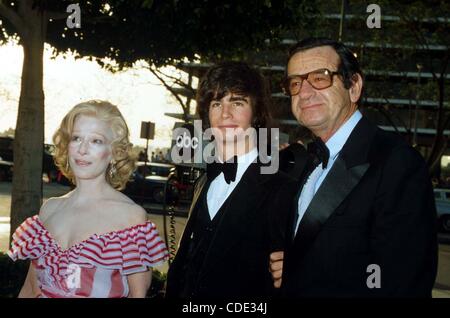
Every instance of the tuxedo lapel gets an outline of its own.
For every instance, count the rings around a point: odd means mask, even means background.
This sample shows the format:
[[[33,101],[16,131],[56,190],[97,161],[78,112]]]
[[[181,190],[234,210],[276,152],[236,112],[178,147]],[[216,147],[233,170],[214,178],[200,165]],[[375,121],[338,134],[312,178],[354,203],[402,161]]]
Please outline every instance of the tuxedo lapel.
[[[295,226],[297,221],[298,209],[298,204],[300,195],[309,175],[309,171],[311,170],[312,160],[308,155],[308,159],[304,166],[304,170],[300,178],[298,178],[297,185],[297,191],[294,199],[292,202],[291,211],[295,211],[295,213],[291,213],[287,224],[290,224],[286,230],[286,236],[287,240],[292,241],[295,237]]]
[[[269,175],[260,175],[260,163],[252,163],[242,177],[239,183],[224,203],[226,209],[223,214],[212,241],[207,255],[205,259],[204,267],[204,271],[207,272],[209,268],[214,268],[214,264],[221,260],[227,253],[227,251],[235,246],[240,240],[243,234],[250,229],[255,222],[256,218],[262,217],[257,209],[258,205],[263,197],[262,192],[265,190],[264,183],[269,180]]]
[[[300,223],[295,240],[299,247],[303,249],[311,244],[325,222],[359,182],[369,167],[369,162],[347,169],[343,158],[338,158],[309,205]]]
[[[294,241],[296,248],[298,257],[302,257],[312,243],[326,221],[335,211],[343,201],[358,184],[370,166],[368,155],[371,141],[375,133],[376,128],[363,117],[352,132],[328,174],[319,188],[307,209],[299,225]],[[295,203],[298,205],[298,195]]]
[[[205,191],[208,191],[211,181],[207,179],[206,174],[203,174],[198,181],[197,185],[194,192],[192,201],[189,212],[189,217],[186,225],[180,240],[181,243],[189,244],[194,225],[197,219],[198,212],[199,210],[197,205],[202,204],[202,199],[204,195],[206,195]],[[184,249],[184,246],[180,244],[179,249],[180,250]]]
[[[210,182],[207,177],[206,174],[203,174],[201,178],[199,180],[197,186],[193,195],[193,197],[190,210],[189,213],[190,216],[195,209],[196,209],[197,205],[199,202],[199,198],[200,198],[202,194],[204,189],[207,190],[209,187]]]

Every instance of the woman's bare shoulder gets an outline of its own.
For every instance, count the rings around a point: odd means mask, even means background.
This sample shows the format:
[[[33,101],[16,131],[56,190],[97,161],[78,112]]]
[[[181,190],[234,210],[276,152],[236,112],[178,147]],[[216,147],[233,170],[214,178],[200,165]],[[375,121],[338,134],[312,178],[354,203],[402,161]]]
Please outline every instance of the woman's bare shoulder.
[[[147,220],[147,213],[145,209],[133,201],[125,195],[119,192],[109,203],[110,207],[110,213],[114,214],[114,215],[124,228],[132,227],[132,226],[145,223]]]
[[[65,202],[70,195],[70,193],[69,193],[59,197],[52,197],[46,200],[41,207],[40,211],[39,212],[39,217],[41,221],[42,222],[43,222],[59,210],[62,203]]]

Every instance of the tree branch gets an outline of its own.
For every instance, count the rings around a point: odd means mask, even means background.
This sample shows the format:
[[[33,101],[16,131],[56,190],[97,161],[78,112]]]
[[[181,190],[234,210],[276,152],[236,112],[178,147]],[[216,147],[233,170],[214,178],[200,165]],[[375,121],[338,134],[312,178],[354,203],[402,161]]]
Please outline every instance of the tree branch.
[[[442,79],[445,75],[446,74],[448,65],[449,65],[450,59],[449,49],[447,49],[444,58],[442,60],[442,68],[440,74],[440,75]]]
[[[148,68],[157,78],[164,86],[165,88],[171,92],[171,93],[177,100],[181,106],[183,110],[183,115],[184,113],[185,120],[187,120],[188,111],[189,111],[188,107],[184,103],[177,93],[175,92],[171,86],[166,83],[164,79],[160,76],[156,70],[154,70],[150,65]]]
[[[24,31],[24,25],[23,21],[19,15],[13,10],[5,5],[2,0],[0,0],[0,15],[6,18],[16,29],[20,36]]]
[[[193,95],[195,95],[195,91],[190,84],[187,84],[180,79],[182,78],[178,78],[164,73],[159,70],[154,70],[156,71],[160,74],[161,74],[166,77],[173,80],[174,82],[174,84],[176,84],[182,87],[187,89],[193,93]]]
[[[417,21],[410,20],[409,24],[411,28],[413,35],[421,46],[427,51],[430,51],[429,42],[425,36],[421,31],[417,22]],[[437,80],[437,76],[433,66],[432,59],[430,54],[428,54],[428,58],[427,59],[429,66],[430,73],[431,73],[434,80]]]

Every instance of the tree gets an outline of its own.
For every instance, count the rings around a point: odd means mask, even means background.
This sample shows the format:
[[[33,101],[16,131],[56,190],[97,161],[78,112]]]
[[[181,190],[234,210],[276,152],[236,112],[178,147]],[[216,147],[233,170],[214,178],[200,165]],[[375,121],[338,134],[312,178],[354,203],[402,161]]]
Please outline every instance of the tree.
[[[181,107],[183,112],[182,119],[184,122],[188,122],[190,113],[191,105],[192,100],[195,95],[196,91],[193,87],[193,83],[192,73],[184,74],[184,72],[180,71],[175,75],[171,75],[154,66],[149,66],[148,68],[150,71],[171,94],[175,99]]]
[[[450,114],[444,105],[445,95],[446,78],[449,73],[450,51],[450,35],[448,31],[450,20],[442,13],[450,11],[450,5],[445,1],[436,0],[432,1],[416,1],[404,3],[395,1],[385,1],[381,4],[388,8],[385,13],[399,18],[386,24],[385,30],[374,40],[380,43],[391,43],[404,48],[393,53],[381,55],[385,63],[388,58],[393,70],[398,70],[402,72],[417,72],[417,76],[409,79],[405,75],[402,80],[403,86],[399,93],[408,96],[413,100],[431,100],[437,102],[434,126],[437,130],[426,159],[431,172],[438,169],[441,157],[447,147],[447,139],[444,132],[450,121]],[[421,76],[416,84],[416,78],[425,72],[431,74],[431,78],[427,79]],[[385,54],[387,49],[380,52]],[[413,129],[409,133],[414,135]],[[414,144],[415,139],[411,138]]]
[[[436,133],[427,162],[431,170],[434,170],[439,163],[442,155],[447,147],[447,139],[444,134],[444,130],[447,128],[450,121],[450,116],[449,111],[444,109],[446,75],[450,72],[449,64],[450,60],[450,37],[449,30],[450,18],[445,21],[439,21],[446,19],[436,14],[437,8],[442,12],[449,12],[450,8],[449,4],[443,1],[437,1],[431,6],[422,2],[417,1],[406,13],[402,18],[401,22],[405,27],[411,31],[415,44],[415,49],[421,49],[429,52],[423,59],[424,65],[419,66],[432,73],[432,82],[435,86],[433,97],[438,102],[438,106],[436,122]],[[445,48],[442,55],[437,58],[431,54],[431,47],[437,45],[444,46]],[[425,96],[428,94],[419,87],[418,88],[420,95]]]
[[[51,44],[57,53],[75,49],[80,56],[90,56],[100,63],[106,63],[104,58],[113,59],[115,63],[106,65],[112,70],[130,66],[137,60],[143,59],[155,66],[170,65],[186,59],[216,60],[226,57],[239,57],[250,51],[258,51],[267,39],[275,42],[286,26],[294,25],[300,27],[308,20],[302,18],[304,13],[314,11],[314,6],[307,1],[301,2],[294,0],[277,1],[265,0],[236,1],[170,0],[149,0],[131,1],[121,0],[97,1],[79,0],[79,12],[74,7],[70,12],[66,12],[72,1],[66,0],[0,0],[0,15],[4,30],[0,35],[0,41],[17,34],[24,51],[24,58],[14,152],[14,171],[11,212],[11,227],[12,231],[27,217],[37,212],[41,204],[42,183],[41,179],[44,130],[43,56],[44,41]],[[72,27],[66,23],[75,21],[77,12],[81,14],[81,28]]]

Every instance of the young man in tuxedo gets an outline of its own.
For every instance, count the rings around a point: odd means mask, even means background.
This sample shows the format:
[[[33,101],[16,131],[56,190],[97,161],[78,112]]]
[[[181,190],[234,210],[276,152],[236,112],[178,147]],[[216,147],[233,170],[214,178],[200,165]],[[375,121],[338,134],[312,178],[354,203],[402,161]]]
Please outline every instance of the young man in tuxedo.
[[[262,173],[263,164],[259,160],[259,153],[255,136],[247,133],[248,129],[270,127],[269,100],[268,90],[264,79],[259,72],[243,63],[231,62],[211,67],[200,82],[197,92],[197,110],[206,128],[211,127],[216,149],[216,162],[208,164],[206,173],[197,181],[187,223],[179,245],[178,251],[168,273],[166,298],[197,299],[241,299],[245,297],[267,297],[273,292],[272,278],[268,269],[270,252],[280,249],[285,239],[284,234],[289,206],[288,189],[292,187],[292,181],[288,176],[281,173],[267,174]]]
[[[315,39],[301,41],[291,49],[287,65],[284,86],[285,93],[291,97],[292,112],[300,124],[310,129],[317,139],[310,148],[314,148],[309,171],[305,174],[293,203],[293,210],[286,249],[272,254],[270,267],[276,287],[281,287],[284,297],[430,297],[437,270],[436,212],[433,192],[426,164],[420,154],[396,135],[383,131],[363,117],[358,107],[363,85],[363,76],[357,60],[350,50],[341,43],[326,39]]]

